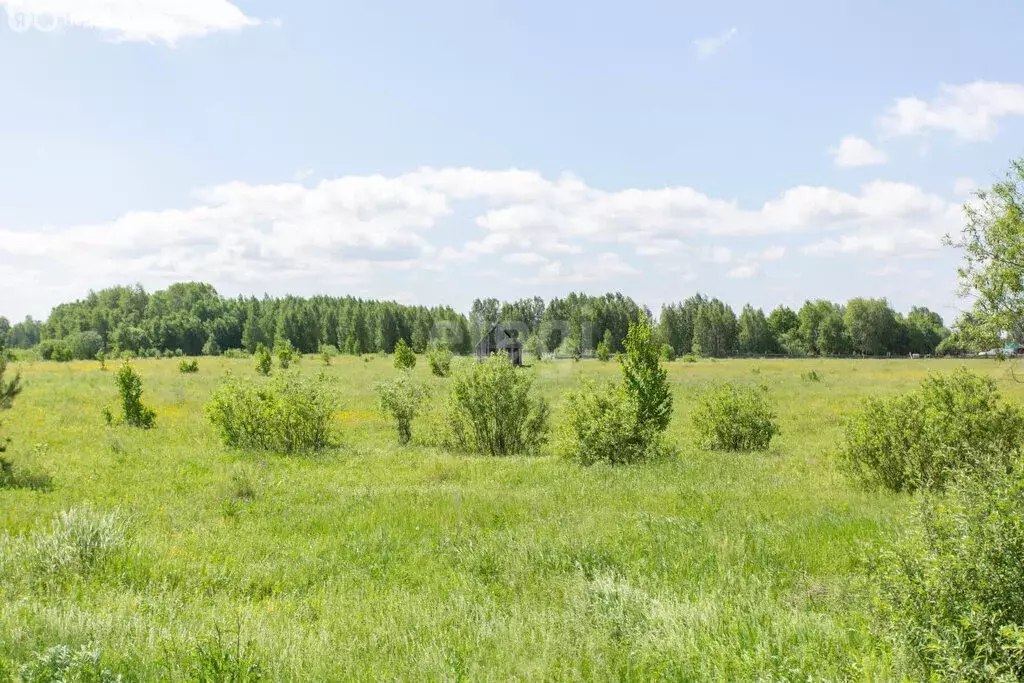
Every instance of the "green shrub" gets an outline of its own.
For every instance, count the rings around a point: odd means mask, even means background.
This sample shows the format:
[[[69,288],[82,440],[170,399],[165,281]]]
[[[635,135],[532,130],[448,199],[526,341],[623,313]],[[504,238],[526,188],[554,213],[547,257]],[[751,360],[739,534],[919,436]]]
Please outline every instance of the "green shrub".
[[[22,390],[20,373],[8,380],[4,379],[7,369],[7,359],[0,354],[0,414],[12,408],[15,398],[19,395]],[[5,452],[9,442],[8,438],[4,437],[0,434],[0,454]]]
[[[425,394],[424,388],[413,380],[408,373],[402,373],[394,380],[379,384],[377,388],[381,410],[395,419],[398,432],[399,442],[404,445],[410,442],[412,435],[412,422],[420,410]]]
[[[43,652],[34,654],[34,659],[20,668],[20,680],[26,683],[114,683],[123,680],[101,666],[102,652],[96,645],[81,646],[77,651],[63,644],[52,647]]]
[[[52,489],[52,478],[45,474],[36,474],[3,457],[0,457],[0,489],[23,489],[41,491],[47,491]]]
[[[210,336],[204,345],[201,352],[203,356],[220,356],[222,352],[221,348],[215,338]]]
[[[279,338],[274,342],[274,351],[278,358],[280,368],[284,370],[288,369],[293,361],[297,360],[297,356],[290,340],[286,338]]]
[[[415,368],[417,361],[414,351],[408,345],[403,338],[400,338],[394,348],[394,367],[398,369],[411,369]]]
[[[453,354],[446,342],[440,341],[431,346],[427,353],[427,359],[433,375],[439,377],[448,377],[451,372],[451,367]]]
[[[925,494],[917,503],[909,525],[879,559],[875,576],[878,583],[878,604],[885,634],[904,656],[919,680],[980,681],[1024,681],[1024,520],[1024,466],[1019,460],[1009,471],[999,468],[985,472],[984,476],[957,475],[950,480],[947,495]]]
[[[30,538],[32,551],[32,564],[35,571],[43,575],[76,574],[83,575],[91,571],[111,555],[125,548],[128,542],[128,522],[117,509],[107,514],[86,507],[69,509],[58,514],[47,531],[34,531]]]
[[[318,351],[322,363],[325,367],[330,366],[332,356],[337,355],[337,351],[334,347],[320,343]]]
[[[603,341],[598,343],[595,354],[597,359],[602,362],[609,362],[611,358],[611,351],[608,345]]]
[[[639,421],[635,404],[621,386],[587,383],[581,390],[569,393],[566,398],[565,415],[560,425],[557,449],[560,455],[586,466],[599,462],[614,464],[628,464],[642,461],[663,453],[662,433],[658,430],[643,426]]]
[[[685,363],[698,363],[698,357],[693,354],[686,354],[681,357],[681,361]]]
[[[252,357],[245,350],[236,348],[234,349],[228,349],[224,351],[223,356],[230,359],[244,359]]]
[[[708,450],[761,451],[768,449],[772,440],[779,432],[775,414],[771,406],[767,387],[763,385],[756,387],[732,383],[726,383],[707,388],[699,398],[693,414],[693,423],[697,434],[699,446]]]
[[[293,373],[284,372],[275,374],[266,384],[242,383],[231,377],[215,391],[206,409],[208,418],[219,430],[224,443],[230,447],[255,449],[287,454],[321,450],[332,446],[332,416],[335,410],[336,401],[325,377],[321,376],[313,380],[306,380]]]
[[[103,337],[97,332],[89,330],[77,334],[71,337],[67,342],[72,354],[73,358],[77,360],[92,360],[103,350]]]
[[[142,403],[141,398],[143,393],[142,379],[130,362],[125,361],[115,377],[115,381],[120,398],[122,413],[120,422],[136,428],[149,429],[155,426],[155,412]],[[104,413],[108,424],[114,424],[114,417],[109,408],[105,408]]]
[[[674,361],[676,357],[674,348],[669,344],[662,344],[660,351],[661,360],[666,362],[670,362]]]
[[[73,359],[73,353],[71,348],[67,341],[63,340],[48,339],[40,342],[38,346],[38,352],[41,359],[47,361],[66,362]]]
[[[801,375],[803,381],[810,382],[821,382],[822,378],[820,374],[815,370],[813,369]]]
[[[630,325],[624,345],[626,352],[622,359],[622,367],[625,391],[634,403],[637,411],[638,422],[641,426],[663,432],[669,427],[673,409],[673,399],[667,377],[667,372],[661,365],[659,348],[653,337],[652,328],[646,320]]]
[[[481,362],[465,366],[454,374],[447,404],[448,424],[453,445],[464,450],[494,456],[503,456],[538,452],[547,441],[549,409],[545,399],[536,396],[533,389],[534,377],[527,371],[517,370],[505,354],[496,354]]]
[[[183,374],[191,374],[198,373],[199,367],[198,359],[184,359],[179,362],[179,372]]]
[[[893,491],[942,490],[954,472],[995,466],[1004,468],[1020,456],[1024,435],[1024,413],[1018,407],[1003,403],[992,380],[961,369],[949,375],[931,375],[916,392],[887,399],[868,399],[861,410],[848,421],[838,454],[852,471],[855,477],[870,487],[883,487]]]
[[[263,671],[253,643],[242,639],[239,628],[227,639],[218,627],[212,635],[199,640],[185,658],[187,662],[187,680],[208,682],[253,683],[263,679]]]
[[[258,373],[265,376],[269,375],[272,369],[272,358],[269,349],[261,343],[257,345],[254,357],[255,366]]]

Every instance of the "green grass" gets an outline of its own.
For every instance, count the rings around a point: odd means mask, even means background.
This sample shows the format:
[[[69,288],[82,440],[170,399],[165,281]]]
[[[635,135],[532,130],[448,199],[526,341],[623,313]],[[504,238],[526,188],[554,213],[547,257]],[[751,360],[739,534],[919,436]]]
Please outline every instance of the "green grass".
[[[177,359],[136,361],[145,382],[144,401],[157,411],[155,430],[105,427],[100,410],[115,401],[113,373],[93,362],[23,364],[25,391],[4,420],[18,466],[52,477],[52,489],[0,489],[0,571],[0,671],[16,668],[56,644],[102,647],[104,667],[134,680],[185,680],[214,644],[246,644],[267,679],[535,680],[884,679],[903,675],[869,634],[864,557],[894,529],[910,498],[857,490],[829,454],[847,415],[863,397],[908,390],[930,372],[955,368],[955,361],[707,361],[669,364],[677,406],[670,434],[680,449],[673,460],[639,466],[582,468],[551,457],[494,459],[445,452],[430,445],[447,380],[432,377],[425,362],[413,374],[432,388],[433,414],[414,422],[413,445],[399,447],[393,425],[375,411],[374,383],[397,374],[389,359],[340,357],[327,368],[311,357],[299,364],[304,373],[326,372],[336,383],[342,410],[335,418],[342,447],[311,458],[228,451],[206,421],[202,407],[225,372],[256,377],[251,361],[204,358],[198,375],[181,375]],[[765,455],[703,452],[693,448],[688,413],[704,383],[730,379],[770,385],[783,432]],[[78,506],[107,511],[117,508],[130,521],[130,544],[92,572],[58,578],[38,576],[20,559],[33,531],[47,530],[56,512]],[[532,367],[558,421],[562,395],[581,376],[618,378],[617,364],[565,361]],[[971,368],[996,375],[1007,397],[1024,396],[1003,365],[971,361]],[[823,381],[803,381],[812,368]]]

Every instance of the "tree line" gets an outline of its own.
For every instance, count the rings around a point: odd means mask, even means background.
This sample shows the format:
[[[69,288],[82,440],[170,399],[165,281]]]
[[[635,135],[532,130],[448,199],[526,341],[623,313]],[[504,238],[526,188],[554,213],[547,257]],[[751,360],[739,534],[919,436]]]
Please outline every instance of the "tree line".
[[[738,314],[723,301],[697,294],[681,302],[663,306],[657,319],[651,310],[619,292],[595,296],[578,293],[546,301],[538,297],[503,302],[493,298],[474,300],[468,316],[445,306],[425,307],[347,297],[222,297],[211,284],[182,282],[149,294],[140,286],[114,287],[91,293],[84,299],[56,306],[46,322],[28,319],[13,325],[0,316],[0,338],[12,349],[38,348],[43,359],[91,359],[100,353],[146,355],[216,355],[233,348],[252,353],[261,344],[270,347],[285,341],[302,353],[315,353],[327,345],[347,354],[391,353],[400,339],[420,354],[432,343],[444,342],[456,354],[471,354],[477,341],[496,324],[524,343],[530,351],[580,357],[595,348],[597,340],[605,340],[611,353],[621,352],[631,322],[643,319],[654,325],[658,341],[671,347],[676,355],[694,354],[713,357],[778,354],[795,356],[863,354],[873,356],[927,354],[960,349],[964,341],[947,330],[939,314],[915,306],[906,316],[892,309],[885,299],[853,299],[844,305],[822,300],[807,302],[797,311],[781,305],[768,314],[747,304]]]

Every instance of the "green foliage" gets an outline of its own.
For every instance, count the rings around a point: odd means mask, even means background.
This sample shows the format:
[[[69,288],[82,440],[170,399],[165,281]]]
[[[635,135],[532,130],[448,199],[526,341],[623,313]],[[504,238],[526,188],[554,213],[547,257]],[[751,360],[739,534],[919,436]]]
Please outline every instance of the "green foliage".
[[[320,376],[314,380],[307,380],[292,372],[276,373],[267,383],[241,382],[230,376],[214,393],[206,408],[208,419],[218,429],[225,444],[231,447],[261,450],[284,454],[319,451],[332,446],[332,418],[337,403],[325,377]]]
[[[408,373],[402,372],[396,380],[380,383],[377,388],[380,409],[396,421],[399,441],[403,445],[409,443],[412,437],[412,422],[419,412],[426,394],[424,387],[414,381]]]
[[[537,453],[547,441],[549,409],[546,401],[537,396],[533,388],[534,378],[528,371],[517,370],[505,354],[496,354],[481,362],[465,366],[453,376],[447,406],[447,413],[451,442],[461,450],[494,456],[502,456]]]
[[[669,344],[662,344],[660,348],[660,357],[662,361],[667,362],[671,362],[675,360],[675,351],[673,347]]]
[[[636,404],[621,386],[586,383],[581,390],[567,394],[564,418],[560,425],[557,449],[560,455],[586,466],[601,462],[613,464],[629,464],[643,461],[656,456],[664,451],[661,432],[651,426],[640,423]]]
[[[780,431],[771,405],[768,388],[763,385],[756,387],[733,383],[724,383],[706,389],[698,399],[692,418],[700,447],[710,450],[749,451],[763,451],[768,449],[772,440]]]
[[[222,352],[221,348],[216,339],[217,338],[211,336],[202,347],[202,356],[220,356]]]
[[[326,367],[330,367],[332,357],[338,354],[337,349],[332,346],[324,344],[321,344],[319,348],[319,353],[322,364]]]
[[[128,542],[128,522],[118,510],[103,513],[88,507],[79,507],[60,512],[53,521],[48,530],[33,532],[30,538],[32,551],[31,562],[34,572],[50,576],[74,574],[83,575],[92,571],[109,557],[125,548]]]
[[[46,339],[39,344],[38,351],[40,356],[43,360],[59,362],[68,362],[74,359],[74,354],[70,345],[66,340],[50,339]]]
[[[635,406],[638,424],[647,429],[662,432],[666,430],[671,420],[673,401],[666,370],[661,366],[660,359],[661,349],[653,337],[652,329],[645,320],[630,325],[624,344],[626,353],[621,362],[624,390]]]
[[[417,360],[415,353],[403,339],[399,339],[394,348],[394,368],[405,370],[415,368]]]
[[[920,499],[908,524],[877,562],[878,604],[885,634],[909,662],[917,680],[982,681],[1016,681],[1024,679],[1024,483],[1024,466],[1019,460],[1009,469],[986,471],[983,476],[962,476],[952,479],[946,496],[926,495]]]
[[[296,358],[296,354],[293,346],[290,340],[286,338],[278,337],[274,344],[274,352],[277,356],[280,368],[283,370],[287,370]]]
[[[806,372],[801,375],[802,380],[806,382],[813,382],[817,383],[822,381],[821,375],[815,369],[809,370],[811,371]]]
[[[703,302],[697,310],[694,320],[692,349],[693,353],[709,357],[724,357],[735,351],[737,343],[737,320],[734,311],[725,303],[716,299]]]
[[[143,392],[142,378],[129,361],[125,361],[115,377],[115,382],[119,395],[122,413],[120,418],[120,422],[136,428],[149,429],[155,426],[155,412],[143,404],[141,399]],[[115,420],[109,408],[105,408],[105,416],[108,424],[112,424]]]
[[[687,354],[681,357],[681,361],[685,363],[697,363],[699,359],[696,355],[692,354]]]
[[[1020,455],[1024,437],[1024,411],[1015,406],[1002,402],[993,381],[962,368],[950,375],[930,375],[916,392],[887,399],[868,399],[859,413],[849,419],[839,453],[857,478],[871,487],[883,487],[893,491],[942,490],[956,472],[1005,467]]]
[[[263,343],[257,345],[254,355],[255,366],[258,373],[264,376],[269,375],[272,369],[272,357],[270,351]]]
[[[253,683],[263,679],[263,668],[252,641],[242,641],[240,625],[231,637],[225,637],[219,626],[212,635],[201,639],[196,643],[186,658],[188,680],[196,681],[224,683]]]
[[[453,355],[446,342],[441,340],[431,344],[427,352],[427,359],[433,375],[439,377],[448,377],[451,372],[451,366]]]
[[[0,489],[20,489],[42,491],[52,490],[52,479],[49,475],[41,474],[36,474],[3,457],[0,457]]]
[[[120,676],[116,676],[102,666],[102,650],[94,645],[84,645],[76,650],[66,645],[60,644],[52,647],[43,652],[35,653],[33,660],[20,668],[20,680],[24,683],[117,683],[122,680]]]
[[[613,346],[614,344],[611,331],[606,329],[602,341],[598,343],[596,350],[596,356],[599,361],[604,362],[609,362],[611,358]]]
[[[73,358],[77,360],[93,360],[102,350],[104,345],[102,336],[97,332],[90,330],[78,333],[70,338],[67,343],[70,348]]]
[[[22,392],[20,372],[10,379],[5,379],[5,375],[7,370],[7,361],[4,355],[0,353],[0,414],[12,408],[14,400]],[[0,454],[5,452],[9,441],[6,437],[0,436]]]
[[[745,305],[739,317],[737,341],[739,353],[751,355],[763,355],[775,352],[776,348],[776,341],[770,324],[761,309],[755,309],[749,305]]]
[[[191,374],[198,373],[199,369],[199,364],[198,359],[184,359],[179,362],[178,368],[180,374]]]

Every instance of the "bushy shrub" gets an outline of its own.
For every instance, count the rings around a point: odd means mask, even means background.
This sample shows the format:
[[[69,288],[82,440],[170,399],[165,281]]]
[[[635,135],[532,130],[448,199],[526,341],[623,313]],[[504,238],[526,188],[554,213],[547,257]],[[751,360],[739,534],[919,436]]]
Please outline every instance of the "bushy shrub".
[[[188,662],[186,680],[197,681],[221,681],[233,683],[254,683],[263,679],[263,670],[254,645],[251,641],[243,640],[239,628],[227,638],[218,627],[213,634],[199,640],[184,659]]]
[[[198,359],[184,359],[179,362],[179,372],[183,374],[191,374],[198,373],[199,369]]]
[[[780,432],[766,386],[752,386],[733,383],[725,383],[709,387],[699,397],[692,419],[697,435],[699,446],[711,450],[748,451],[762,451],[768,449],[772,440]]]
[[[440,341],[432,345],[427,352],[427,359],[433,375],[439,377],[448,377],[451,372],[451,367],[453,354],[446,342]]]
[[[415,368],[417,360],[415,353],[408,345],[403,338],[400,338],[394,348],[394,367],[398,369],[411,369]]]
[[[142,378],[129,361],[125,361],[115,377],[115,381],[118,391],[122,412],[120,422],[136,428],[149,429],[155,426],[155,412],[143,404],[141,398],[143,393]],[[115,418],[109,408],[105,408],[104,413],[108,424],[112,424]]]
[[[74,355],[70,346],[66,340],[47,339],[40,342],[38,350],[41,359],[46,361],[65,362],[72,360]]]
[[[204,345],[201,352],[203,356],[220,356],[222,352],[221,348],[215,338],[210,336]]]
[[[670,362],[674,361],[676,357],[674,348],[669,344],[662,344],[660,350],[661,360],[666,362]]]
[[[230,359],[243,359],[250,358],[250,354],[248,354],[245,350],[236,348],[234,349],[228,349],[224,351],[223,356]]]
[[[256,449],[286,454],[321,450],[332,446],[332,418],[336,405],[335,398],[324,376],[309,381],[292,372],[276,373],[267,383],[243,383],[231,377],[215,391],[206,409],[208,418],[219,430],[225,444],[232,447]]]
[[[503,456],[537,452],[547,442],[549,409],[545,400],[537,396],[533,389],[534,378],[530,372],[516,369],[505,354],[495,354],[482,362],[468,365],[454,374],[447,404],[448,421],[453,445],[464,450],[495,456]]]
[[[586,466],[599,462],[614,464],[626,464],[638,462],[654,457],[662,453],[664,448],[661,431],[643,425],[639,422],[635,404],[621,386],[588,383],[578,391],[569,393],[566,398],[565,415],[559,429],[558,450],[560,455]]]
[[[274,344],[274,353],[277,355],[280,368],[284,370],[288,369],[293,361],[297,359],[294,347],[289,339],[279,337]]]
[[[908,527],[879,558],[876,573],[879,589],[878,602],[886,634],[906,658],[919,680],[980,681],[1024,681],[1024,518],[1024,465],[1019,461],[1008,471],[999,467],[980,476],[957,475],[950,481],[947,495],[925,494],[918,502]]]
[[[79,360],[92,360],[103,350],[103,337],[97,332],[89,330],[77,334],[71,337],[68,342],[74,359]]]
[[[117,509],[106,514],[84,506],[59,513],[48,530],[35,532],[31,535],[32,563],[35,572],[46,575],[72,574],[87,574],[108,557],[124,548],[128,542],[128,522]]]
[[[257,345],[254,357],[255,366],[258,373],[265,376],[269,375],[272,369],[272,358],[269,349],[261,343]]]
[[[882,487],[895,491],[913,491],[919,489],[942,490],[954,472],[994,466],[1005,468],[1020,455],[1024,437],[1024,413],[1018,407],[1002,402],[993,380],[961,369],[949,375],[931,375],[916,392],[887,399],[868,399],[861,410],[848,421],[838,453],[859,480],[871,487]]]
[[[685,363],[698,363],[698,357],[693,354],[686,354],[681,357],[681,361]]]
[[[807,382],[821,382],[822,378],[820,374],[815,370],[813,369],[801,375],[802,379]]]
[[[412,435],[412,422],[420,410],[425,394],[424,388],[413,380],[408,373],[402,373],[394,380],[379,384],[377,388],[381,410],[395,419],[398,432],[399,442],[404,445],[410,442]]]
[[[607,344],[603,341],[602,341],[597,344],[595,355],[597,359],[602,362],[609,362],[611,358],[611,351]]]
[[[102,667],[102,651],[95,645],[82,646],[76,650],[66,645],[61,644],[52,647],[43,652],[37,652],[31,661],[20,668],[20,680],[24,683],[115,683],[121,681],[121,677]]]
[[[8,380],[4,379],[7,369],[7,359],[0,354],[0,413],[11,409],[14,401],[21,391],[21,378],[20,373]],[[9,442],[7,438],[0,435],[0,454],[5,452]]]
[[[666,431],[670,423],[673,409],[673,399],[667,377],[667,372],[661,365],[659,347],[653,337],[653,330],[646,320],[630,325],[624,344],[626,352],[622,359],[623,385],[626,393],[635,404],[639,424],[646,428],[652,428],[660,432]]]
[[[332,346],[320,344],[318,350],[321,361],[324,366],[330,366],[332,356],[337,355],[337,350]]]

